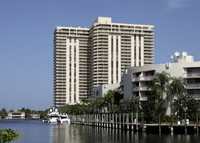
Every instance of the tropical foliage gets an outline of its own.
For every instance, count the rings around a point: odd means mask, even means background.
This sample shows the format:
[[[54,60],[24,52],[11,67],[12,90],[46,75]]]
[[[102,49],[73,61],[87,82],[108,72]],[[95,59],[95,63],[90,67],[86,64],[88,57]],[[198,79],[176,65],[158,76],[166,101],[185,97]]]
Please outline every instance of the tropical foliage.
[[[22,136],[24,136],[18,133],[18,132],[11,129],[3,129],[5,130],[0,130],[0,143],[8,143],[12,141],[16,140]]]
[[[33,110],[26,108],[22,107],[24,108],[19,109],[19,111],[21,111],[25,112],[25,118],[30,119],[31,118],[31,114],[40,114],[40,118],[44,118],[46,115],[49,109],[47,109],[43,111],[39,111]],[[2,110],[0,110],[0,116],[2,119],[6,118],[7,114],[7,112],[5,108],[2,108]],[[11,113],[13,110],[10,110]]]
[[[95,99],[96,100],[87,101],[87,103],[83,102],[84,103],[69,106],[65,106],[62,110],[62,112],[66,112],[69,114],[79,114],[102,113],[139,113],[140,117],[143,114],[146,121],[153,122],[158,122],[160,116],[160,120],[169,119],[169,116],[166,116],[166,112],[170,113],[178,118],[182,119],[186,111],[188,118],[195,119],[196,114],[199,110],[199,102],[190,97],[186,96],[186,83],[182,77],[176,78],[178,77],[171,77],[169,73],[162,72],[160,73],[156,73],[155,76],[151,82],[149,82],[148,90],[147,95],[148,93],[148,100],[144,102],[139,101],[139,98],[135,96],[128,98],[123,99],[123,97],[120,93],[120,88],[113,90],[109,90],[103,97]],[[185,111],[182,109],[188,109]]]
[[[162,120],[162,118],[163,118],[166,112],[166,108],[164,104],[165,102],[161,97],[160,99],[160,95],[155,92],[157,91],[151,91],[151,93],[148,98],[148,101],[144,102],[142,105],[143,109],[142,107],[145,117],[146,121],[157,122],[158,122],[159,118],[159,114]]]
[[[62,108],[61,111],[62,112],[74,115],[77,114],[81,114],[98,113],[102,113],[115,112],[119,112],[120,110],[120,100],[124,97],[119,93],[119,89],[115,89],[117,90],[110,90],[102,97],[96,98],[98,99],[92,100],[90,101],[85,103],[85,102],[80,103],[75,105],[68,105]]]
[[[196,118],[196,114],[197,114],[199,110],[200,102],[197,100],[196,100],[189,96],[180,96],[177,100],[176,98],[173,104],[174,110],[175,110],[175,114],[178,119],[184,119],[185,113],[186,113],[187,118],[188,118],[192,120]]]
[[[5,108],[2,108],[2,110],[0,110],[0,116],[1,118],[5,118],[7,116],[7,112]]]
[[[40,114],[40,118],[44,118],[46,115],[49,109],[48,109],[44,111],[40,111],[32,110],[28,108],[24,108],[24,107],[20,110],[18,111],[22,111],[25,112],[25,118],[31,119],[29,118],[31,118],[31,114]]]

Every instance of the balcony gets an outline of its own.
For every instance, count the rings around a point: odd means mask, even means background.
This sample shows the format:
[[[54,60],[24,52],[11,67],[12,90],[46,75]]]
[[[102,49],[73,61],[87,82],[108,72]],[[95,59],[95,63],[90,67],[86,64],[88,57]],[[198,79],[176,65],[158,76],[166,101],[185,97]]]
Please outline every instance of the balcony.
[[[144,87],[138,86],[137,87],[133,87],[133,89],[131,90],[136,91],[148,91],[149,90],[148,87],[142,86]]]
[[[195,99],[196,100],[200,100],[200,94],[189,94],[187,95]]]
[[[198,72],[196,73],[184,73],[183,76],[185,78],[200,78],[200,73]]]
[[[137,77],[134,77],[132,80],[132,82],[143,81],[148,81],[153,80],[154,76],[141,76]]]
[[[200,83],[194,83],[192,84],[187,84],[187,89],[200,89]]]
[[[140,96],[139,99],[141,101],[147,101],[148,99],[148,97],[146,96]]]

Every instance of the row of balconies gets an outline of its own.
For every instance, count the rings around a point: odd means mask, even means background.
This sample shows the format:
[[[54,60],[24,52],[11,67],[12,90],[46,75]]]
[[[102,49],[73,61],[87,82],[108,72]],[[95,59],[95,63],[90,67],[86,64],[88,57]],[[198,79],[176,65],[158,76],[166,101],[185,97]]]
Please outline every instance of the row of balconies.
[[[144,47],[147,48],[154,48],[154,45],[148,45],[144,44]]]
[[[53,69],[60,70],[65,70],[66,72],[66,66],[55,66],[57,67]]]
[[[66,49],[64,48],[62,49],[56,49],[56,52],[66,52]]]
[[[61,80],[61,78],[65,78],[66,76],[66,74],[60,74],[62,73],[56,74],[54,72],[54,77],[59,78],[59,76]]]
[[[65,59],[66,57],[66,55],[62,54],[58,55],[54,55],[54,60],[56,58],[60,58]]]
[[[154,61],[152,60],[145,60],[144,63],[144,65],[149,65],[154,63]]]
[[[56,60],[55,62],[56,64],[59,63],[66,63],[66,61],[60,61]]]
[[[57,77],[54,78],[56,79],[61,79],[66,80],[66,75],[62,77],[57,76]]]
[[[62,75],[66,75],[66,71],[54,71],[54,74],[58,75],[56,74]]]
[[[57,67],[66,67],[66,66],[65,62],[64,64],[54,64],[54,68]]]
[[[120,29],[118,28],[123,29],[127,29],[142,30],[148,31],[152,31],[155,30],[151,28],[151,30],[149,27],[145,27],[141,25],[141,26],[138,27],[137,25],[128,24],[127,26],[127,24],[125,25],[117,24],[119,25],[111,24],[98,24],[100,25],[96,25],[96,26],[92,28],[96,29],[100,27],[105,28],[107,28]]]
[[[200,78],[200,72],[196,72],[192,73],[183,73],[183,77],[186,78]]]
[[[61,89],[66,88],[66,85],[55,85],[54,83],[54,88],[57,89]]]
[[[145,91],[149,91],[151,90],[147,87],[149,86],[136,86],[132,88],[133,92],[140,92]],[[192,87],[192,88],[187,86],[187,89],[200,89],[199,84],[198,86]],[[198,96],[200,99],[200,94],[187,94],[190,96]],[[122,81],[120,84],[121,88],[122,87],[124,86]]]
[[[66,38],[66,36],[57,36],[53,39],[56,40],[56,39],[65,40]]]
[[[187,83],[187,89],[200,89],[200,83]]]
[[[60,88],[54,90],[57,92],[66,92],[66,88],[64,89],[58,89]]]
[[[154,42],[153,41],[149,41],[145,40],[144,43],[145,44],[155,45],[154,44]]]
[[[121,43],[121,46],[124,46],[131,47],[131,43]]]
[[[144,50],[144,55],[149,54],[154,54],[154,53],[153,49],[152,51],[150,50],[146,51],[148,50]]]
[[[66,79],[57,79],[53,81],[56,81],[54,82],[61,83],[65,83],[66,81]]]
[[[65,51],[63,52],[57,52],[53,55],[56,57],[62,56],[66,56],[66,52]]]
[[[107,27],[101,26],[101,28],[96,28],[93,32],[99,31],[103,31],[107,32],[112,31],[116,31],[125,32],[123,31],[128,32],[139,32],[142,33],[140,32],[147,33],[153,33],[154,30],[150,29],[152,30],[144,29],[139,29],[132,27],[133,28],[123,27],[124,28],[120,27]]]
[[[124,52],[129,52],[130,53],[131,52],[131,48],[129,47],[122,47],[121,49],[121,53]]]
[[[66,95],[66,92],[55,92],[56,95]]]
[[[66,83],[56,83],[56,85],[66,86]]]
[[[148,56],[150,57],[144,56],[144,60],[154,60],[153,56]]]
[[[127,52],[123,51],[121,53],[121,57],[126,56],[130,56],[131,58],[131,54],[128,50]]]

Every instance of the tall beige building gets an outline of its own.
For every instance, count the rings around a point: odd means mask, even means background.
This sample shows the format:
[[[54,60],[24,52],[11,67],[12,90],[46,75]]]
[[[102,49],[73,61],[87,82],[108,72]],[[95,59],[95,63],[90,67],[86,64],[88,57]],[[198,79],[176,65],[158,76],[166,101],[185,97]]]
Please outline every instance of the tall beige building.
[[[78,102],[85,98],[92,98],[92,90],[93,88],[103,84],[110,84],[119,83],[121,80],[121,75],[125,68],[132,66],[141,66],[145,65],[152,64],[154,59],[154,26],[150,25],[120,24],[122,23],[112,23],[111,18],[107,17],[98,17],[93,24],[90,29],[86,28],[56,27],[54,34],[54,106],[61,106],[67,104],[73,104]]]

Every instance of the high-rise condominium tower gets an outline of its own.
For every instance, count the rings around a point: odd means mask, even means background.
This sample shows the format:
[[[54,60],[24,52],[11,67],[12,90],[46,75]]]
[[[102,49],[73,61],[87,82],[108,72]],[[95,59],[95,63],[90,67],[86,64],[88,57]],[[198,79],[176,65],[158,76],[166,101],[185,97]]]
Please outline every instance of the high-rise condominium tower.
[[[54,106],[61,106],[67,104],[73,104],[85,99],[92,97],[92,90],[93,88],[103,84],[110,84],[119,83],[121,79],[121,74],[126,67],[135,66],[141,66],[153,63],[154,58],[154,26],[150,25],[140,25],[130,24],[112,23],[111,18],[105,17],[98,17],[93,24],[90,29],[86,28],[56,27],[54,34]]]

